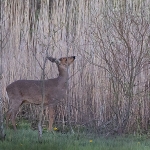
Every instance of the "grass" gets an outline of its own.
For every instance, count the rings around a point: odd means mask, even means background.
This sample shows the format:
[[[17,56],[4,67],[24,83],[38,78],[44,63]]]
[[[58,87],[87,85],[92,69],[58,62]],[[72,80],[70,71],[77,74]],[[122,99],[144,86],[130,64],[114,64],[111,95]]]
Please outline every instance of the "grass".
[[[105,138],[103,137],[95,137],[91,135],[77,134],[64,134],[57,132],[54,131],[53,133],[47,132],[45,129],[43,134],[42,143],[38,143],[38,132],[34,131],[27,127],[27,125],[22,126],[26,128],[21,128],[21,127],[15,132],[11,129],[7,130],[6,133],[6,137],[5,141],[1,142],[0,140],[0,150],[28,150],[26,149],[35,150],[149,150],[150,148],[150,141],[147,136],[132,136],[134,135],[128,136],[122,136]]]

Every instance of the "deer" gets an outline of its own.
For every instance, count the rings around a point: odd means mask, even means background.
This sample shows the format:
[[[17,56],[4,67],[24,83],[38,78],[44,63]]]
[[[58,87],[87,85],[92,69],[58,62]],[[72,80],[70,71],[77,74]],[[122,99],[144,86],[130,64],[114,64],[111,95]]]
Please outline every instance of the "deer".
[[[44,82],[45,89],[44,92],[45,96],[43,104],[48,106],[49,122],[48,130],[52,132],[53,127],[54,117],[54,106],[62,100],[60,99],[65,99],[68,86],[68,66],[74,62],[75,58],[75,56],[70,56],[72,57],[63,57],[58,59],[51,57],[47,57],[47,59],[53,63],[56,63],[58,70],[59,74],[58,77],[46,80],[19,80],[15,81],[7,86],[6,89],[7,94],[9,99],[9,107],[8,111],[6,115],[6,125],[8,129],[9,118],[11,121],[14,129],[16,132],[16,125],[15,118],[20,106],[25,103],[31,103],[39,105],[43,102],[42,95],[42,83]]]

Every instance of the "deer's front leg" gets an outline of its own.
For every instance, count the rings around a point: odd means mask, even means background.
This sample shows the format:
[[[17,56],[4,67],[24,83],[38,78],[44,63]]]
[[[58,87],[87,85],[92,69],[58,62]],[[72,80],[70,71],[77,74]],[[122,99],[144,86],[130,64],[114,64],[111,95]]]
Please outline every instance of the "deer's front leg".
[[[49,106],[49,129],[48,127],[49,131],[52,131],[53,129],[54,115],[54,107],[53,106]]]

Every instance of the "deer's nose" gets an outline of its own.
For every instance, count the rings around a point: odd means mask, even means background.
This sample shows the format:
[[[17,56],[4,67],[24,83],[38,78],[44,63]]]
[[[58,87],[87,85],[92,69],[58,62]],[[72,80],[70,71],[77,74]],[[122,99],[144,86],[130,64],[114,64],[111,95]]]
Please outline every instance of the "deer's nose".
[[[73,56],[73,59],[75,59],[75,56]]]

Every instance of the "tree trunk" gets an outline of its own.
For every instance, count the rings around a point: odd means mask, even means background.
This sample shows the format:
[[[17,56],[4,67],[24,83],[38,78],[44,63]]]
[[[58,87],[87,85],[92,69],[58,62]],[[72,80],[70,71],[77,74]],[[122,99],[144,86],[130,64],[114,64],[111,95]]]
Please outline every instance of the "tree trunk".
[[[4,128],[3,123],[3,110],[2,107],[3,109],[3,104],[2,91],[2,83],[1,85],[2,78],[2,74],[0,70],[0,140],[2,140],[2,142],[5,138]]]
[[[4,140],[5,138],[4,128],[3,123],[3,105],[2,90],[2,72],[3,74],[2,69],[2,48],[3,50],[2,44],[3,40],[1,39],[3,38],[2,33],[2,14],[1,10],[2,6],[2,1],[0,1],[0,140]]]
[[[41,92],[42,96],[42,101],[40,111],[39,117],[38,128],[38,134],[39,132],[38,136],[39,142],[42,142],[42,124],[43,112],[44,108],[45,94],[45,81],[44,83],[45,77],[45,69],[47,57],[45,57],[45,58],[42,70],[42,85],[41,90],[42,88],[42,94]]]

